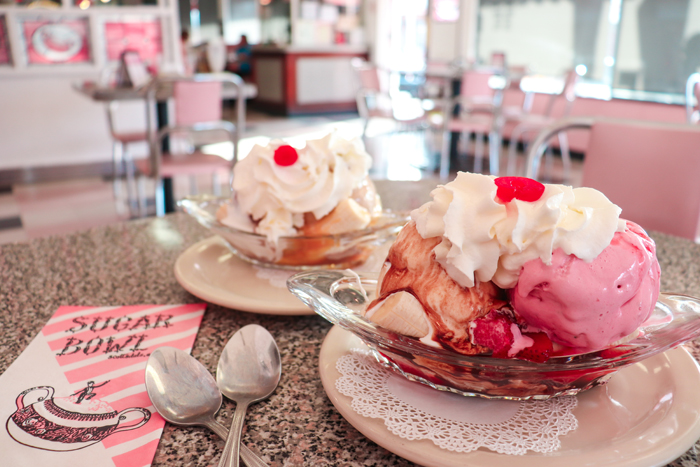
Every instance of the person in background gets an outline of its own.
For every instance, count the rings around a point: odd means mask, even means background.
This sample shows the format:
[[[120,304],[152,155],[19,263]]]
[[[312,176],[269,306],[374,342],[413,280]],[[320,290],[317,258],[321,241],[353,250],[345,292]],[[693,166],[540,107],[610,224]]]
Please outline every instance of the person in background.
[[[241,35],[239,43],[229,47],[229,58],[227,66],[227,70],[244,77],[251,74],[251,57],[252,49],[250,44],[248,43],[246,35]]]

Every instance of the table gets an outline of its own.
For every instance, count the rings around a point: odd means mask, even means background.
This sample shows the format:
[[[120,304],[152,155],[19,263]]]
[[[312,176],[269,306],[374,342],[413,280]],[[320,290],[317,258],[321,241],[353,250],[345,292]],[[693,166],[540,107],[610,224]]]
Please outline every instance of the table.
[[[156,303],[192,303],[201,301],[185,291],[175,280],[173,266],[178,256],[193,244],[211,234],[182,212],[158,218],[125,222],[78,233],[0,246],[0,374],[14,361],[60,305],[118,305]],[[331,325],[318,316],[287,317],[244,313],[209,304],[196,339],[192,354],[214,374],[220,353],[230,336],[242,326],[253,323],[266,327],[276,339],[282,355],[282,380],[276,391],[268,401],[250,406],[244,440],[249,446],[257,448],[272,466],[390,466],[407,467],[413,464],[385,450],[363,436],[341,417],[327,397],[319,379],[317,366],[320,346]],[[202,466],[217,464],[224,443],[206,428],[183,428],[166,424],[153,466]],[[662,270],[662,290],[700,295],[700,245],[662,234],[654,234]],[[424,203],[434,182],[378,183],[386,205],[392,207],[412,207]],[[236,405],[226,399],[216,419],[229,426]],[[668,465],[675,467],[698,465],[698,455],[692,448],[683,457]],[[700,346],[698,341],[686,345],[700,358]]]
[[[130,87],[108,87],[100,86],[93,82],[78,82],[73,84],[73,89],[97,102],[104,102],[145,99],[146,95],[144,87],[139,89]],[[230,85],[225,84],[222,88],[222,99],[238,99],[238,92],[236,88]],[[244,99],[251,99],[257,96],[258,89],[256,85],[251,83],[244,83]],[[156,97],[157,100],[162,101],[166,100],[172,96],[172,87],[163,87]]]

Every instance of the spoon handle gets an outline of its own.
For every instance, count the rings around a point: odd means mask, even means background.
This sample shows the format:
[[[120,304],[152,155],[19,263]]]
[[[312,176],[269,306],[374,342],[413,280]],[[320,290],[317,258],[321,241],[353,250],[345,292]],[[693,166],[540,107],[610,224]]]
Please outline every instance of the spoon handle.
[[[217,467],[239,467],[240,463],[240,444],[243,426],[249,401],[237,401],[236,409],[234,415],[232,423],[222,456]]]
[[[240,454],[243,461],[248,467],[268,467],[270,466],[244,444],[241,443]],[[229,433],[228,429],[216,420],[212,420],[207,423],[207,426],[222,439],[227,440]]]

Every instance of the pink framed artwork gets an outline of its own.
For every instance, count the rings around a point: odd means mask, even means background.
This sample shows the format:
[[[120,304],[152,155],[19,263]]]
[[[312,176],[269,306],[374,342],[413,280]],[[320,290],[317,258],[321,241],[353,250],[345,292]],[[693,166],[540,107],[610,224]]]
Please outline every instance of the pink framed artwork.
[[[0,65],[12,65],[12,60],[11,53],[8,38],[6,20],[6,15],[0,15]]]
[[[104,31],[107,59],[109,61],[118,61],[124,52],[128,50],[136,52],[145,65],[149,67],[154,67],[158,65],[163,54],[162,29],[160,19],[154,18],[129,21],[125,20],[107,20],[104,24]]]
[[[32,19],[21,19],[21,29],[25,48],[27,63],[31,65],[48,64],[86,64],[91,62],[88,19],[84,18],[45,19],[40,18]]]

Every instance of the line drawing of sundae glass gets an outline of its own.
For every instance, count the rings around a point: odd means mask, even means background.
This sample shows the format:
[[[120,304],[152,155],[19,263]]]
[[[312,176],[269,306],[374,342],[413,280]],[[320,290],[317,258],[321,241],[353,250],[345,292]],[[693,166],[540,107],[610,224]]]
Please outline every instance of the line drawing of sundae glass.
[[[136,407],[128,408],[118,412],[105,402],[95,398],[96,394],[93,390],[107,384],[109,380],[96,385],[94,381],[89,381],[86,387],[67,397],[54,398],[54,388],[50,386],[39,386],[25,390],[16,399],[17,410],[6,421],[6,431],[18,443],[34,448],[52,451],[74,451],[98,443],[114,433],[136,429],[147,423],[151,416],[151,412],[144,408]]]

